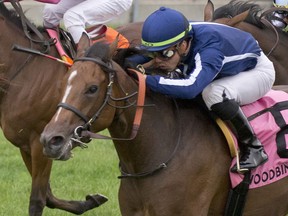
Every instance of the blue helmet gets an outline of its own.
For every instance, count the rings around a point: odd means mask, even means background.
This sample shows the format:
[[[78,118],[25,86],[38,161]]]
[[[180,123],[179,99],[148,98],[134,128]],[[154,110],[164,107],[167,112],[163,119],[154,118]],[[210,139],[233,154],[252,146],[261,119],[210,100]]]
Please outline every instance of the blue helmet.
[[[142,32],[142,47],[148,51],[158,51],[163,50],[177,43],[187,37],[188,32],[193,28],[189,23],[189,22],[183,14],[175,10],[168,8],[164,7],[160,7],[160,8],[149,16],[145,21],[143,25]],[[189,35],[191,38],[192,36],[190,33]]]

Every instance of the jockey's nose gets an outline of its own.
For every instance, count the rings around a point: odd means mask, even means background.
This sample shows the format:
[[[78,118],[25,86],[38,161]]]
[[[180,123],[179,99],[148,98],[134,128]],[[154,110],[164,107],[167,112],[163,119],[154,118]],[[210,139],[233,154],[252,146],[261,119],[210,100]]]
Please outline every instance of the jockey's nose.
[[[156,56],[154,58],[156,63],[162,62],[164,60]]]

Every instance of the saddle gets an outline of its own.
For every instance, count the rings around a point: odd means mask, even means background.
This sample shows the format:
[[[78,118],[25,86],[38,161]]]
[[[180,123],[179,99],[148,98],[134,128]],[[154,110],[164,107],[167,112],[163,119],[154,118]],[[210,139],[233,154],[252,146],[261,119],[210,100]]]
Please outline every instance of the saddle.
[[[52,29],[48,28],[46,30],[49,35],[53,40],[54,38],[56,48],[62,60],[67,62],[71,64],[73,64],[73,60],[76,56],[77,46],[74,41],[70,33],[60,28],[56,30],[57,29]],[[98,41],[103,41],[108,43],[112,43],[118,36],[118,48],[128,48],[130,44],[127,38],[121,34],[116,30],[112,28],[108,27],[105,26],[105,31],[95,40],[93,40],[93,43],[100,42]]]
[[[50,38],[54,39],[56,48],[62,60],[67,62],[71,64],[73,64],[73,60],[71,59],[74,59],[76,55],[76,52],[77,48],[75,42],[74,42],[70,33],[60,28],[56,30],[57,29],[53,29],[47,28],[46,30]]]

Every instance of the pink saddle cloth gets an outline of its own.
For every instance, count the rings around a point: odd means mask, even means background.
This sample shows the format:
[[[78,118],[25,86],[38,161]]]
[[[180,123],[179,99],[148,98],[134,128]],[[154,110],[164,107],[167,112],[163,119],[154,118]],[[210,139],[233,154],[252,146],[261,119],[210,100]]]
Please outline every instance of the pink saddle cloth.
[[[243,111],[247,117],[257,136],[263,145],[266,152],[269,158],[267,162],[251,171],[251,180],[250,189],[267,185],[277,181],[287,176],[288,174],[288,152],[286,144],[288,140],[288,94],[282,91],[271,90],[264,97],[253,103],[242,107]],[[230,172],[230,176],[232,187],[233,188],[239,184],[243,179],[244,175]],[[235,157],[232,162],[231,167],[237,162]]]

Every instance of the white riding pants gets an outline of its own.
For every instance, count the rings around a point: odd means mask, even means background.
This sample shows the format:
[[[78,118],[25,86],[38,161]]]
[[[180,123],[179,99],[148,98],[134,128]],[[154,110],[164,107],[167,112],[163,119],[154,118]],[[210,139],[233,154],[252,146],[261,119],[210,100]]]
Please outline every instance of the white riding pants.
[[[75,42],[78,43],[83,32],[87,33],[85,29],[92,26],[99,26],[99,30],[103,24],[108,22],[117,17],[126,11],[131,7],[133,0],[62,0],[57,4],[46,4],[43,11],[44,26],[48,28],[53,28],[57,27],[62,19],[65,27],[72,36]]]
[[[272,87],[275,80],[275,70],[272,62],[268,58],[265,54],[261,53],[261,55],[258,59],[257,64],[254,69],[247,71],[242,72],[236,75],[232,76],[225,77],[215,80],[211,83],[203,90],[202,95],[204,101],[209,110],[211,110],[211,106],[217,103],[223,102],[223,92],[228,99],[233,99],[241,105],[249,104],[259,99],[265,95]]]

